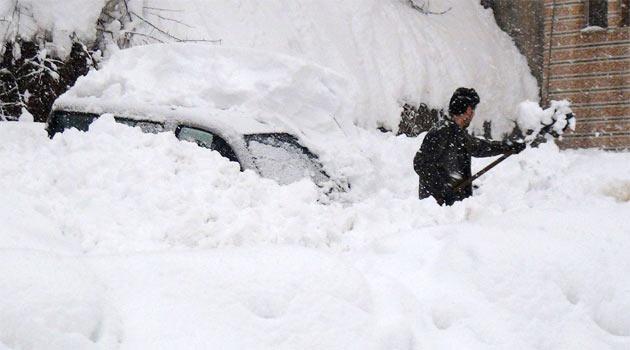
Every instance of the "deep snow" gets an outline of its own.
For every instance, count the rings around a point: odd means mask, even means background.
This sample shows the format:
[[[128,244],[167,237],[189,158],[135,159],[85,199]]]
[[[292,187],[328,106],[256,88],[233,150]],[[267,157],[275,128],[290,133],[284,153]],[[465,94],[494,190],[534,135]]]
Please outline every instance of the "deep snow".
[[[41,125],[30,123],[2,123],[0,134],[0,348],[21,349],[207,349],[628,349],[630,345],[630,228],[630,154],[587,150],[561,151],[552,143],[514,155],[476,182],[480,186],[474,197],[448,208],[440,208],[430,199],[419,201],[411,161],[422,140],[357,128],[346,129],[356,150],[346,170],[353,184],[350,192],[330,201],[308,180],[282,186],[226,161],[215,153],[175,139],[172,134],[149,135],[102,118],[85,134],[71,130],[49,141]],[[381,124],[395,129],[401,102],[408,101],[444,106],[455,86],[475,86],[482,98],[474,125],[493,119],[498,130],[520,120],[525,125],[548,115],[534,104],[518,104],[526,99],[535,100],[536,87],[521,55],[476,1],[430,1],[434,10],[454,8],[443,16],[425,16],[404,6],[405,0],[297,1],[187,1],[196,11],[181,11],[181,2],[171,0],[129,0],[130,7],[185,38],[221,39],[222,46],[251,48],[289,55],[331,70],[351,83],[357,110],[349,118],[357,125],[371,127]],[[90,38],[91,27],[63,11],[95,11],[72,1],[21,2],[48,11],[34,11],[30,25],[60,28],[57,51],[67,45],[64,29],[75,30]],[[172,19],[160,21],[148,7],[176,10],[163,13]],[[480,159],[473,162],[476,170],[493,159]],[[81,4],[101,4],[101,0],[88,0]]]
[[[121,38],[127,33],[141,33],[130,38],[133,46],[155,41],[146,38],[153,37],[168,43],[176,38],[183,40],[209,40],[201,43],[226,47],[242,47],[292,56],[327,68],[346,78],[356,111],[351,117],[356,125],[371,128],[381,126],[397,131],[402,105],[424,103],[434,107],[446,107],[453,91],[460,86],[474,87],[480,94],[479,116],[471,126],[481,134],[484,121],[492,121],[495,139],[511,130],[518,111],[517,106],[523,100],[538,101],[536,81],[530,73],[525,60],[507,34],[501,31],[495,23],[491,10],[482,8],[478,0],[438,0],[426,1],[429,10],[439,12],[451,8],[443,15],[425,15],[411,8],[405,0],[293,0],[268,0],[263,3],[257,0],[188,0],[184,3],[179,0],[125,0],[133,21],[122,24],[117,21],[108,24],[106,40]],[[105,0],[83,0],[45,1],[19,0],[22,10],[18,21],[12,0],[0,3],[0,17],[8,20],[0,22],[0,39],[10,38],[14,32],[27,39],[50,31],[54,43],[48,49],[61,55],[70,53],[71,33],[88,42],[95,39],[96,31],[94,23]],[[102,55],[108,59],[116,50],[116,45],[108,44]]]
[[[220,128],[223,136],[233,140],[254,132],[288,132],[300,138],[300,142],[316,153],[331,173],[343,175],[354,181],[373,166],[354,140],[358,131],[353,121],[363,115],[357,107],[355,97],[349,90],[352,85],[348,78],[310,62],[284,55],[243,48],[225,48],[192,43],[146,45],[118,51],[98,70],[94,70],[79,78],[74,86],[56,100],[52,110],[78,111],[98,114],[109,113],[143,120],[172,121],[191,123],[200,126]],[[528,142],[537,137],[542,127],[553,124],[553,130],[562,135],[565,126],[574,129],[575,119],[566,120],[566,116],[571,110],[569,101],[551,101],[549,108],[543,109],[535,102],[527,100],[519,104],[515,115],[503,119],[519,127]]]
[[[517,104],[526,99],[538,101],[536,81],[530,73],[525,60],[507,34],[501,31],[495,23],[491,10],[483,9],[478,0],[427,0],[428,9],[438,12],[451,8],[445,15],[424,15],[408,6],[407,0],[348,0],[293,1],[269,0],[263,4],[254,0],[190,0],[186,2],[188,11],[182,11],[181,2],[172,0],[149,0],[150,6],[171,11],[142,10],[141,1],[134,1],[136,9],[158,26],[169,29],[169,33],[179,38],[221,40],[221,46],[246,47],[294,56],[327,67],[348,78],[353,88],[357,112],[355,121],[358,125],[371,128],[382,126],[397,131],[402,103],[406,102],[417,104],[421,102],[437,107],[445,107],[453,91],[460,86],[475,87],[482,99],[479,109],[480,118],[472,125],[480,131],[484,120],[493,120],[495,137],[513,126],[506,117],[516,115]]]
[[[102,119],[86,134],[71,130],[48,140],[40,124],[4,123],[0,128],[0,193],[2,281],[0,285],[0,341],[9,348],[82,349],[190,348],[263,349],[419,349],[423,348],[626,349],[630,344],[630,277],[630,232],[626,224],[630,209],[630,154],[583,150],[561,152],[551,143],[512,157],[480,179],[476,196],[446,209],[416,197],[417,178],[409,164],[422,139],[363,130],[357,142],[375,165],[343,200],[323,203],[316,187],[307,180],[284,186],[240,170],[215,153],[175,139],[171,134],[152,135]],[[481,159],[473,165],[477,169],[491,159]]]

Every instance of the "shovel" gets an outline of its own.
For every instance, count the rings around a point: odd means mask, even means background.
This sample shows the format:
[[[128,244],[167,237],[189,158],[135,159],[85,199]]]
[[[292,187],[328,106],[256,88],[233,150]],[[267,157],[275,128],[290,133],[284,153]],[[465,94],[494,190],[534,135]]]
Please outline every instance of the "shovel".
[[[472,182],[506,159],[515,153],[513,151],[509,151],[485,167],[484,168],[467,179],[465,179],[458,183],[454,187],[454,191],[457,192],[466,186],[470,185]],[[552,130],[556,120],[555,120],[550,124],[541,129],[538,135],[543,136],[546,134],[550,134],[555,137],[560,136]],[[570,123],[568,121],[574,117],[573,113],[567,113],[566,116],[567,125],[562,128],[563,133],[568,128]]]

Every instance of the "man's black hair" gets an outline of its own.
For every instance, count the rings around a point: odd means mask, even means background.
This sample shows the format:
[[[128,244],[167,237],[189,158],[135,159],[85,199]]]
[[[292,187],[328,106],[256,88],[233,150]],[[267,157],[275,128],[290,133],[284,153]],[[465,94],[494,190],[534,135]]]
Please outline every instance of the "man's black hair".
[[[476,91],[472,88],[468,88],[460,87],[455,91],[450,100],[449,107],[449,113],[451,116],[455,116],[463,114],[467,109],[468,105],[475,109],[480,100],[479,96]]]

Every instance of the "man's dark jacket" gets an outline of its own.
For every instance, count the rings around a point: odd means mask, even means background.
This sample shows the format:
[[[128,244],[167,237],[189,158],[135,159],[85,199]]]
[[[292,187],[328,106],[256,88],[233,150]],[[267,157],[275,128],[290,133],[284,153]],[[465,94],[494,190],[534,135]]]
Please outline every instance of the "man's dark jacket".
[[[471,156],[482,157],[495,156],[509,151],[513,148],[505,143],[487,141],[473,137],[453,122],[449,120],[444,120],[428,132],[424,139],[420,149],[415,155],[413,163],[415,172],[420,176],[419,195],[421,199],[433,196],[441,204],[452,205],[455,201],[459,201],[472,195],[472,183],[458,191],[454,191],[453,187],[460,181],[471,177]]]

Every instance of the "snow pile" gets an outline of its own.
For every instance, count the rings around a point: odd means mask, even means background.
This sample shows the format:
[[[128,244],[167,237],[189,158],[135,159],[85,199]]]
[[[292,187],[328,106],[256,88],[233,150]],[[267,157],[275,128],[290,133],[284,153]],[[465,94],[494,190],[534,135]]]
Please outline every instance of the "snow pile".
[[[516,154],[480,179],[475,196],[445,209],[428,200],[417,201],[417,178],[410,163],[422,139],[362,130],[356,137],[363,153],[373,164],[342,202],[322,202],[315,186],[308,180],[284,186],[240,170],[214,152],[175,139],[170,133],[151,135],[101,117],[87,134],[71,130],[49,141],[42,130],[23,122],[0,126],[0,215],[2,272],[0,342],[8,348],[224,348],[273,349],[319,348],[334,349],[451,348],[624,349],[630,346],[630,279],[625,272],[629,270],[630,237],[627,225],[630,154],[586,150],[561,152],[551,143]],[[475,159],[476,170],[492,159]]]
[[[70,53],[73,39],[85,42],[93,42],[96,38],[96,23],[107,0],[27,0],[11,1],[7,0],[0,2],[0,38],[18,37],[27,40],[37,37],[50,36],[51,40],[48,48],[53,55],[64,58]],[[19,54],[14,53],[14,57],[18,58]],[[4,51],[4,44],[0,49]]]
[[[59,237],[72,238],[76,245],[87,251],[96,250],[118,250],[125,251],[146,250],[148,241],[153,243],[155,249],[174,245],[211,247],[228,244],[247,244],[252,241],[320,243],[330,230],[318,230],[318,222],[310,222],[307,217],[278,223],[273,213],[287,210],[291,199],[301,198],[303,204],[289,208],[296,213],[319,211],[317,186],[306,180],[286,186],[279,186],[270,180],[260,178],[251,171],[240,172],[238,164],[221,157],[217,152],[210,152],[192,143],[177,141],[172,133],[153,135],[115,123],[111,118],[100,118],[91,127],[89,136],[75,130],[70,130],[23,159],[5,164],[4,171],[8,174],[15,174],[32,162],[46,164],[50,168],[38,175],[38,180],[27,186],[28,192],[40,197],[43,213],[35,213],[60,220],[56,226]],[[18,204],[21,191],[12,191],[6,195]],[[81,209],[83,214],[79,216],[69,215],[69,212]],[[59,167],[60,156],[65,158],[63,167]],[[134,227],[134,235],[129,236],[129,227]],[[102,231],[97,227],[109,227]],[[117,197],[121,201],[110,201]],[[86,172],[94,175],[85,177]]]
[[[424,15],[401,0],[354,0],[341,2],[334,0],[316,1],[300,0],[289,3],[279,0],[266,1],[264,5],[256,1],[228,1],[190,0],[184,5],[176,0],[150,0],[148,6],[145,1],[133,0],[129,4],[154,24],[177,38],[220,40],[222,46],[246,47],[286,54],[304,59],[332,69],[348,79],[358,94],[354,104],[358,109],[353,121],[358,125],[371,128],[381,125],[393,130],[397,130],[402,103],[423,103],[436,107],[446,106],[453,91],[460,86],[474,87],[479,93],[482,101],[478,109],[479,118],[473,126],[481,130],[484,120],[492,120],[495,134],[499,136],[513,126],[505,116],[516,115],[516,104],[527,99],[536,100],[538,94],[535,80],[531,75],[525,61],[509,37],[496,26],[491,10],[484,10],[477,0],[454,1],[448,0],[425,2],[429,11],[440,12],[451,8],[444,15]],[[153,8],[166,10],[142,10],[140,3]],[[248,23],[240,26],[235,30],[235,23]]]
[[[105,38],[115,35],[130,39],[132,45],[142,45],[148,42],[184,40],[203,41],[208,45],[249,48],[291,56],[329,68],[345,78],[349,84],[342,89],[352,96],[352,112],[347,121],[363,127],[374,128],[380,125],[395,131],[400,120],[401,106],[405,103],[417,104],[422,102],[434,107],[445,107],[453,91],[459,86],[474,87],[482,98],[473,127],[481,132],[484,120],[492,121],[494,137],[499,137],[513,127],[508,117],[515,116],[517,103],[527,99],[536,100],[538,92],[525,60],[508,36],[497,27],[491,11],[483,9],[477,0],[444,0],[423,2],[428,11],[439,12],[450,9],[442,15],[425,15],[402,0],[324,0],[320,1],[298,0],[289,3],[279,0],[260,1],[172,0],[127,0],[118,4],[118,15],[130,23],[121,23],[118,19],[108,24]],[[50,32],[54,44],[49,48],[63,56],[70,52],[72,37],[91,44],[95,39],[96,21],[104,5],[104,0],[25,1],[19,1],[20,12],[14,12],[14,2],[4,1],[0,7],[0,17],[8,20],[0,23],[0,37],[10,37],[17,31],[24,39]],[[101,47],[115,50],[112,45],[100,43]],[[111,56],[111,52],[104,52],[104,57]],[[244,77],[229,77],[238,81]],[[20,13],[19,22],[14,18]]]
[[[282,127],[293,126],[294,129],[313,133],[328,134],[340,132],[335,120],[348,120],[352,114],[353,98],[348,93],[348,81],[329,70],[291,57],[254,50],[216,47],[200,44],[187,44],[149,45],[124,50],[114,54],[100,70],[90,72],[87,76],[79,78],[74,87],[56,101],[57,108],[81,106],[87,110],[117,112],[125,114],[141,113],[161,107],[166,111],[182,109],[181,114],[193,109],[207,114],[209,110],[233,111],[264,123]]]
[[[173,119],[204,125],[204,121],[211,120],[214,126],[220,120],[224,132],[230,131],[234,138],[253,132],[262,125],[269,132],[289,132],[300,138],[302,143],[321,157],[331,173],[354,180],[362,175],[367,161],[348,137],[356,134],[355,127],[350,123],[355,111],[354,99],[348,81],[329,70],[295,58],[248,49],[215,47],[201,44],[181,44],[149,45],[123,50],[114,54],[100,70],[90,72],[87,76],[79,78],[76,85],[55,102],[55,109],[100,113],[107,112],[125,116],[134,115],[146,119],[156,118],[161,121]]]
[[[566,129],[575,130],[575,125],[576,121],[573,116],[570,104],[567,100],[556,101],[552,100],[549,108],[543,110],[536,102],[528,101],[521,102],[518,106],[518,115],[516,119],[516,123],[525,136],[525,141],[531,141],[539,135],[543,128],[548,132],[553,132],[558,135],[562,135]]]

